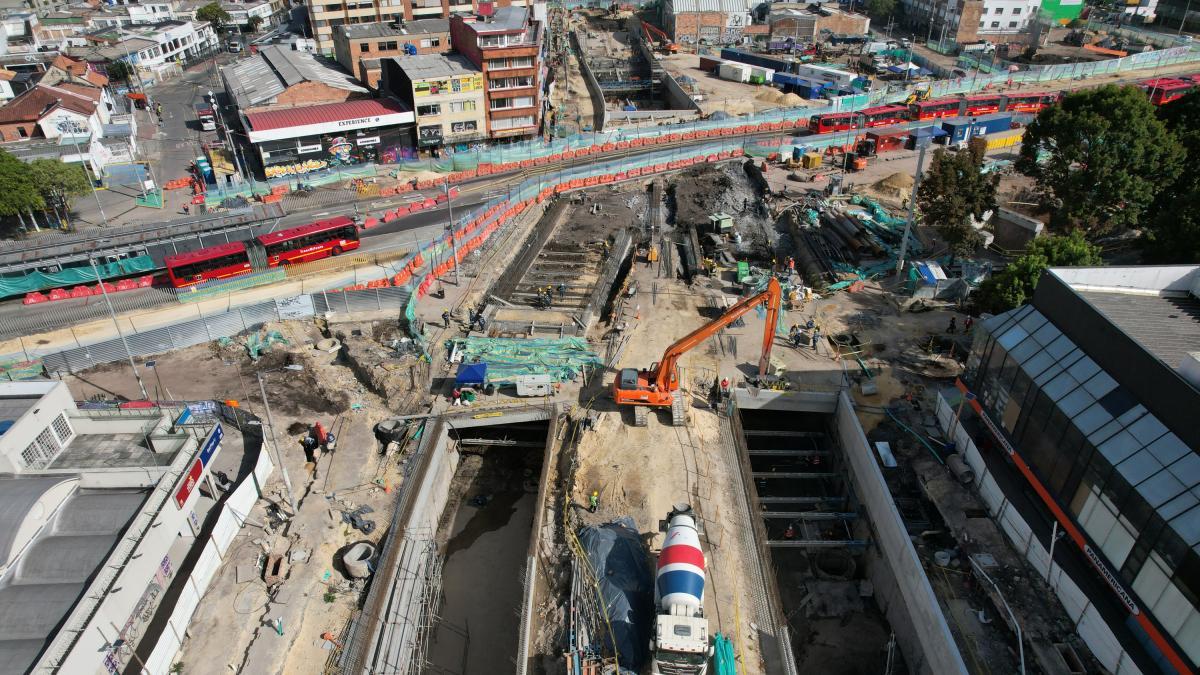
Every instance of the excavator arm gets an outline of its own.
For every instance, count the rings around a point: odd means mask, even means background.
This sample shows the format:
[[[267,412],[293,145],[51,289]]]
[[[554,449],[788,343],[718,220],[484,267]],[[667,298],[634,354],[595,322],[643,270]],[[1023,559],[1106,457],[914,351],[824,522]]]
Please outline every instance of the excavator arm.
[[[672,380],[680,357],[760,304],[766,304],[766,321],[758,372],[760,377],[765,375],[769,367],[769,359],[778,321],[782,295],[781,288],[777,280],[770,278],[766,290],[736,303],[717,319],[695,330],[668,347],[649,379],[656,384],[659,391],[670,391],[674,389]]]

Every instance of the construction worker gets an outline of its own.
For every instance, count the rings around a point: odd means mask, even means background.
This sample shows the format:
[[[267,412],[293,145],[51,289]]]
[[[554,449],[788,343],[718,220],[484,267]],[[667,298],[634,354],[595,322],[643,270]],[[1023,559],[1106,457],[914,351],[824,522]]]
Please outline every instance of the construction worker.
[[[964,322],[963,331],[964,334],[970,334],[974,323],[973,317],[968,316]]]
[[[557,290],[559,298],[562,299],[565,297],[566,286],[564,282],[559,282],[557,286]]]
[[[598,491],[593,490],[589,497],[589,512],[594,513],[598,510],[599,504],[599,500]]]
[[[722,400],[728,399],[729,395],[729,389],[730,383],[727,378],[723,377],[720,382],[721,396]]]
[[[814,352],[818,351],[818,347],[821,336],[819,329],[814,329],[812,336],[812,347]]]
[[[951,334],[955,334],[957,331],[957,322],[955,316],[951,316],[949,324],[947,329],[947,333]]]
[[[452,397],[452,405],[457,407],[462,405],[462,394],[461,390],[456,387],[452,390],[451,399]]]
[[[444,328],[449,328],[451,314],[448,310],[443,310],[441,317],[444,323]]]

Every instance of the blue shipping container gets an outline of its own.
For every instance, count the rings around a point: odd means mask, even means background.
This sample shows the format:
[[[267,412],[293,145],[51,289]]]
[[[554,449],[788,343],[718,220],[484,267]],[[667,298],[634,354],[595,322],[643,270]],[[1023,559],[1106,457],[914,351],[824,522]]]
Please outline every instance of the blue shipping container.
[[[1002,131],[1006,131],[1011,128],[1012,114],[999,113],[975,118],[975,128],[971,135],[991,134]]]

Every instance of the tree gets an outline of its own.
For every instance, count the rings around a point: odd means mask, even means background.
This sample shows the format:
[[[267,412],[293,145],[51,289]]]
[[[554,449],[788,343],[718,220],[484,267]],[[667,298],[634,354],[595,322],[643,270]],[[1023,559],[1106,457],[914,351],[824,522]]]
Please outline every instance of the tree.
[[[30,217],[34,230],[39,226],[33,215],[34,210],[41,211],[45,209],[45,203],[32,177],[29,166],[8,152],[0,150],[0,216],[17,217],[23,227],[28,227],[25,218],[26,214]]]
[[[74,198],[86,195],[91,189],[90,180],[82,164],[68,164],[52,159],[38,159],[29,164],[29,171],[42,196],[43,200],[57,216],[61,207],[63,218],[69,222],[71,202]]]
[[[251,32],[257,32],[261,26],[263,22],[262,16],[252,16],[248,18],[248,26]]]
[[[1052,212],[1051,225],[1060,230],[1082,228],[1092,236],[1138,225],[1159,190],[1175,178],[1181,170],[1184,153],[1176,144],[1166,127],[1155,115],[1155,109],[1143,92],[1131,86],[1107,85],[1070,94],[1059,104],[1043,110],[1027,128],[1017,165],[1018,170],[1034,179],[1043,205]]]
[[[1000,313],[1024,304],[1031,299],[1043,272],[1050,267],[1094,266],[1103,264],[1099,247],[1088,242],[1081,231],[1076,230],[1065,236],[1052,235],[1034,240],[1023,255],[1016,259],[1000,272],[993,275],[983,282],[972,297],[980,310],[992,313]]]
[[[1200,204],[1200,173],[1192,170],[1181,172],[1174,181],[1162,189],[1154,202],[1142,242],[1146,261],[1158,263],[1200,263],[1200,214],[1195,213],[1194,205]],[[1200,160],[1200,92],[1195,92],[1179,100],[1158,109],[1159,117],[1174,136],[1186,155],[1189,165],[1193,165]]]
[[[895,10],[896,4],[896,0],[867,0],[866,5],[866,9],[869,16],[883,18],[892,16]]]
[[[198,20],[205,21],[211,24],[217,32],[222,32],[231,19],[231,15],[216,2],[212,2],[196,10],[195,15]]]
[[[983,152],[974,146],[970,151],[950,152],[942,148],[936,151],[919,187],[916,199],[925,224],[932,226],[950,247],[952,261],[956,255],[969,255],[977,248],[982,239],[981,234],[971,224],[971,219],[979,219],[987,212],[996,208],[995,194],[999,176],[982,173]]]
[[[117,60],[109,63],[104,67],[108,78],[113,81],[124,81],[128,84],[132,75],[132,69],[127,62],[121,60]]]

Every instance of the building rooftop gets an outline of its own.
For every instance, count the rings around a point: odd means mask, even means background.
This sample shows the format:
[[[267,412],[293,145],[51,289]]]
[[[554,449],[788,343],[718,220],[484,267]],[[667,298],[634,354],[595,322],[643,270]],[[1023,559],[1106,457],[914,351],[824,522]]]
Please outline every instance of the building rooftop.
[[[709,12],[732,13],[743,13],[749,11],[751,4],[748,0],[669,0],[674,13]]]
[[[137,433],[106,433],[104,434],[81,434],[75,437],[45,469],[50,470],[62,468],[77,470],[152,466],[169,466],[174,459],[177,449],[183,446],[183,441],[178,442],[175,451],[163,452],[152,448],[146,435]]]
[[[1109,322],[1170,368],[1178,372],[1190,352],[1200,352],[1200,266],[1154,266],[1051,269],[1049,273],[1060,279]]]
[[[278,45],[268,45],[261,48],[259,53],[221,70],[229,91],[240,108],[245,108],[271,103],[277,96],[293,86],[306,82],[318,82],[328,86],[352,92],[365,94],[369,91],[357,83],[353,76],[338,67],[336,63],[308,53],[286,50]]]
[[[417,55],[402,57],[392,57],[410,79],[414,81],[435,78],[440,78],[475,74],[481,72],[475,65],[461,55],[434,55]]]
[[[0,109],[0,123],[27,122],[40,120],[50,111],[60,107],[85,116],[90,116],[95,112],[100,96],[100,90],[89,87],[65,83],[55,86],[38,85],[24,92]]]
[[[312,125],[405,113],[410,112],[398,101],[390,97],[380,99],[365,99],[320,105],[279,109],[246,114],[251,133],[298,126]]]
[[[521,6],[509,6],[496,8],[490,21],[479,20],[472,22],[464,22],[465,26],[477,33],[502,32],[508,32],[521,30],[526,26],[529,9]]]
[[[434,33],[445,33],[449,31],[449,23],[447,19],[435,18],[437,19],[424,19],[407,22],[403,27],[397,27],[394,23],[386,22],[365,23],[339,26],[336,30],[340,31],[349,39],[362,39],[392,37],[402,37],[408,35],[416,35]]]

